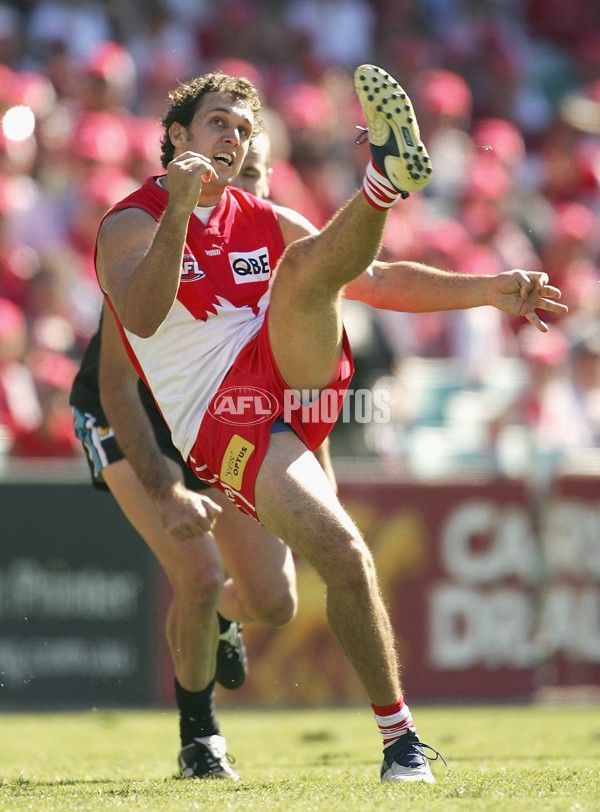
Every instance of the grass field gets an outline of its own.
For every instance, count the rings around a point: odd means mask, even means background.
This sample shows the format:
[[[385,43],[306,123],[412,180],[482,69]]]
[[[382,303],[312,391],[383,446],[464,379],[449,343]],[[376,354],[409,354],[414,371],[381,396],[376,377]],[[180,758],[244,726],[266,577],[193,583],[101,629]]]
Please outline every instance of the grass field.
[[[410,807],[411,812],[430,812],[458,810],[600,810],[600,706],[576,707],[546,705],[527,707],[515,706],[415,708],[421,738],[444,752],[452,771],[448,772],[439,761],[432,765],[438,781],[435,785],[383,785],[378,781],[379,741],[370,713],[367,709],[222,712],[222,727],[242,778],[240,782],[180,780],[176,776],[177,729],[174,711],[94,711],[78,713],[4,714],[0,723],[0,810],[190,810],[284,812],[384,811]]]

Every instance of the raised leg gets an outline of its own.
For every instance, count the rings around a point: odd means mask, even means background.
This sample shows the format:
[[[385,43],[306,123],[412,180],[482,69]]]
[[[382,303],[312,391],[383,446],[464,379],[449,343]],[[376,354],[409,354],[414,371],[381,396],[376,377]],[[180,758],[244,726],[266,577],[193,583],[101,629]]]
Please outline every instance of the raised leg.
[[[279,264],[271,295],[268,317],[269,335],[275,360],[286,383],[293,389],[313,389],[326,387],[337,374],[342,333],[341,310],[341,291],[344,285],[364,272],[378,254],[387,214],[370,206],[361,193],[357,193],[318,234],[299,240],[288,247]]]

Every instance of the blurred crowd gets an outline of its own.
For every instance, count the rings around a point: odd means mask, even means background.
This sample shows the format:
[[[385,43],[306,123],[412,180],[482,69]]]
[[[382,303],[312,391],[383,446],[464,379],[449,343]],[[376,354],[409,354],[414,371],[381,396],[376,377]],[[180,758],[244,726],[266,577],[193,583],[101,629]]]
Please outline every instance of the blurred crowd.
[[[246,75],[259,86],[265,105],[265,122],[272,141],[272,198],[303,213],[319,227],[360,185],[369,147],[355,144],[356,125],[364,123],[353,89],[352,69],[364,61],[383,65],[410,92],[435,171],[427,190],[397,205],[390,216],[381,258],[419,260],[456,271],[488,274],[516,267],[547,271],[571,310],[544,335],[487,307],[450,314],[414,315],[372,311],[350,302],[345,315],[357,357],[357,386],[387,386],[393,398],[393,424],[363,432],[359,442],[341,428],[336,451],[375,454],[398,461],[412,459],[408,442],[423,419],[423,395],[415,397],[415,374],[436,390],[435,370],[451,370],[453,399],[440,397],[429,427],[450,428],[462,417],[471,439],[481,429],[480,453],[501,469],[500,439],[517,426],[526,430],[529,443],[554,459],[600,444],[600,6],[592,0],[363,0],[35,0],[0,1],[0,445],[10,456],[78,456],[66,400],[82,350],[97,326],[101,299],[92,264],[97,222],[108,208],[151,174],[159,172],[159,122],[170,88],[210,69]]]

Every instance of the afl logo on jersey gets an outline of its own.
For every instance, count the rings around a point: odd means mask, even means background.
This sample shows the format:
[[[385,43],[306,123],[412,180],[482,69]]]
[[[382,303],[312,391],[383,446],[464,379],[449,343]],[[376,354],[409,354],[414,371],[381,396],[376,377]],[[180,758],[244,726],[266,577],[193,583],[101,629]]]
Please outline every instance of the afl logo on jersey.
[[[200,269],[194,256],[190,254],[184,254],[182,263],[181,276],[180,275],[181,282],[188,282],[195,281],[204,277],[205,273]]]
[[[268,250],[265,246],[254,251],[241,253],[236,252],[228,254],[229,261],[233,272],[234,279],[236,284],[243,284],[251,282],[264,281],[269,279],[271,275]]]
[[[271,418],[280,408],[276,397],[271,393],[258,387],[248,386],[234,386],[219,390],[208,405],[208,413],[216,420],[231,425],[254,425],[265,422]]]

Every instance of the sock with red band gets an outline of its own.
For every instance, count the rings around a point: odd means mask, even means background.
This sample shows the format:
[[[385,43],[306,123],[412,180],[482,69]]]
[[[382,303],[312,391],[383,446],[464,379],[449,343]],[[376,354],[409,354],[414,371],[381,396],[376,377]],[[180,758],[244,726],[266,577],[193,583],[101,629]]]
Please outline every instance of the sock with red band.
[[[405,703],[401,695],[398,702],[389,706],[381,706],[371,705],[375,716],[375,720],[378,726],[383,739],[384,749],[396,741],[409,730],[415,733],[416,729],[409,707]]]
[[[397,190],[371,160],[366,169],[362,186],[362,190],[368,202],[375,208],[382,211],[392,206],[396,201],[399,195],[406,196],[406,193],[401,193]]]

